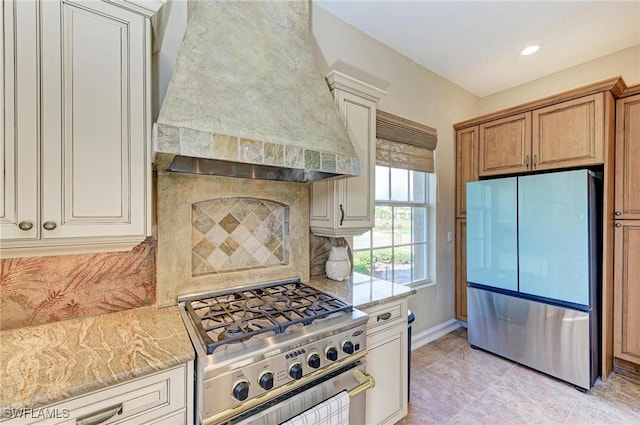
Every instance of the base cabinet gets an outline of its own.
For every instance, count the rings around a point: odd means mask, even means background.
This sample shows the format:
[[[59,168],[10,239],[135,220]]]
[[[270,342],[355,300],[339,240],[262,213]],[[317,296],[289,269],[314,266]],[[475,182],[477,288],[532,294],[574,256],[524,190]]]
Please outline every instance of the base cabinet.
[[[125,425],[157,425],[161,424],[186,425],[193,423],[193,410],[192,406],[193,396],[193,362],[110,387],[55,404],[33,409],[18,409],[8,416],[13,418],[1,423],[8,425],[44,424],[53,425],[86,425],[103,423]]]
[[[407,318],[407,300],[403,299],[375,306],[369,309],[364,309],[370,316],[367,328],[367,372],[375,378],[375,387],[366,392],[366,425],[391,424],[395,423],[407,415],[408,393],[408,341]]]

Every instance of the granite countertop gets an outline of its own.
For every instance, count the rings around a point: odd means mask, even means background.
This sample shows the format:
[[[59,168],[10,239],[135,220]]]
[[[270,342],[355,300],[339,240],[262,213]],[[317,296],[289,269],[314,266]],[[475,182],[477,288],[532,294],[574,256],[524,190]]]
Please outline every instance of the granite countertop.
[[[326,292],[351,304],[357,308],[367,308],[399,298],[404,298],[416,293],[416,290],[402,285],[392,283],[388,281],[377,279],[368,280],[364,282],[354,282],[352,275],[349,280],[340,282],[332,280],[328,278],[313,278],[307,283],[319,290]]]
[[[196,357],[177,307],[158,308],[151,306],[86,318],[63,321],[32,327],[9,330],[0,332],[0,361],[2,368],[0,379],[0,408],[37,408],[186,363]]]

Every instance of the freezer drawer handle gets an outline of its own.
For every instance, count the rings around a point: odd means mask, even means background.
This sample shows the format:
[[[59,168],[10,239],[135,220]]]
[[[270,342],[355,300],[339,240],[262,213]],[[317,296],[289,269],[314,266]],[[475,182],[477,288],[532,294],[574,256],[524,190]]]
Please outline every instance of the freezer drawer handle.
[[[109,407],[97,412],[92,413],[76,419],[76,425],[97,425],[105,422],[117,415],[121,415],[123,412],[123,404],[121,403],[117,405]]]

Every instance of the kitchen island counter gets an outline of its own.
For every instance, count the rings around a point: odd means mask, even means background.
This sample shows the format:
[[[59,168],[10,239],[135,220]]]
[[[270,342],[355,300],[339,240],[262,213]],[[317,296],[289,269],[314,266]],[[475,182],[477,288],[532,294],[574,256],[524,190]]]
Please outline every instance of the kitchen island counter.
[[[80,319],[74,319],[37,326],[10,330],[0,332],[0,360],[2,367],[0,378],[0,406],[6,413],[12,409],[34,409],[170,368],[186,363],[195,357],[192,346],[177,307],[158,308],[151,306]]]
[[[416,293],[416,290],[399,284],[395,284],[384,280],[374,279],[370,281],[353,283],[353,277],[345,281],[335,281],[325,277],[323,278],[312,278],[307,284],[319,290],[326,292],[351,304],[356,308],[363,309],[392,301],[400,298],[404,298]]]

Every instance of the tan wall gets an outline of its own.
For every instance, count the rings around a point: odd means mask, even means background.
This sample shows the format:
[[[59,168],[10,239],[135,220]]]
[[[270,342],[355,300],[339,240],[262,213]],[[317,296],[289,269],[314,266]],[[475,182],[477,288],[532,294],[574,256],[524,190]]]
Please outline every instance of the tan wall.
[[[480,114],[488,113],[516,105],[603,80],[618,76],[622,76],[627,85],[640,84],[640,44],[586,63],[556,73],[525,84],[484,97],[480,99]]]

